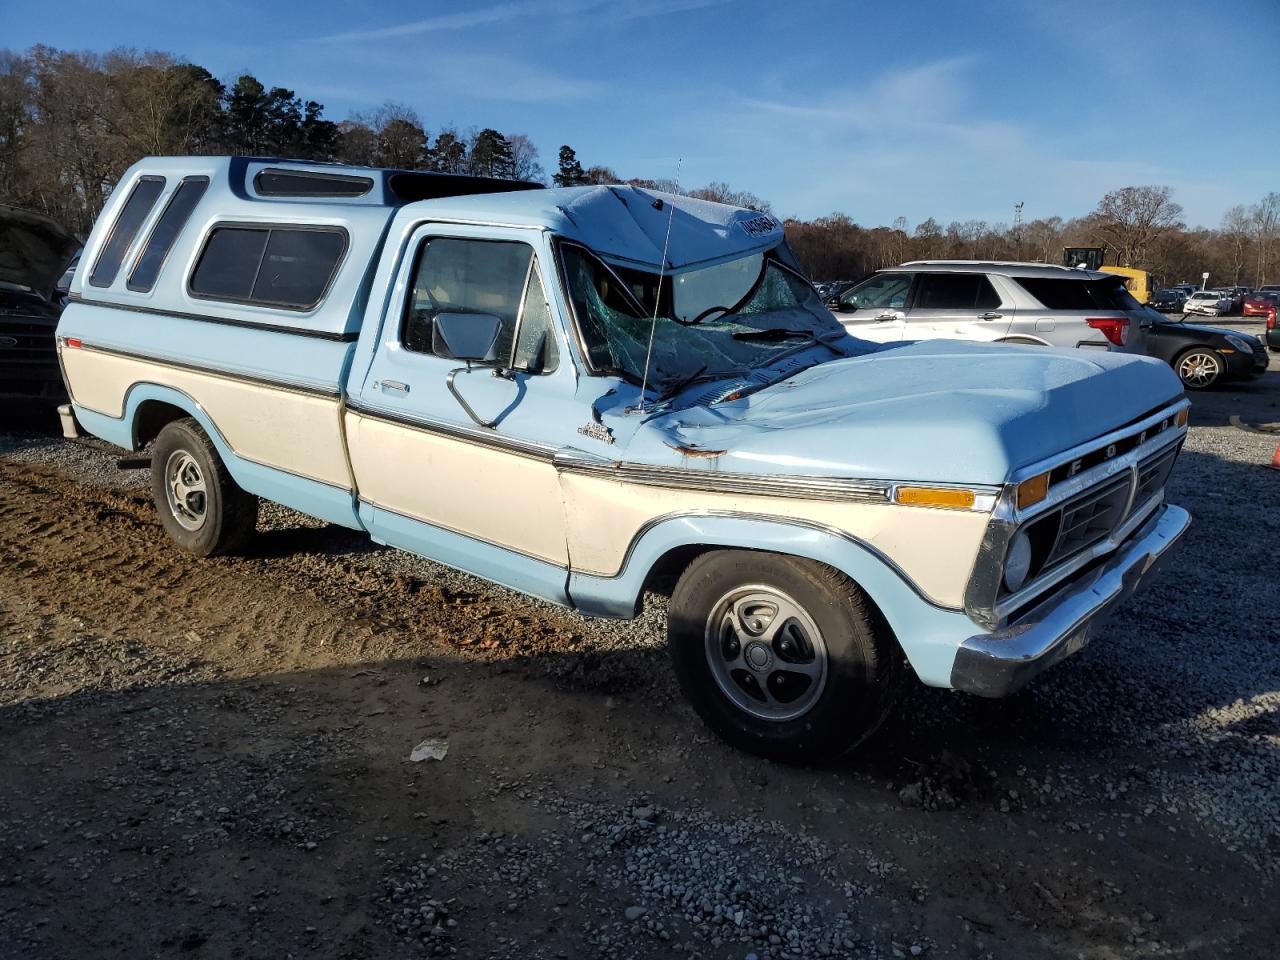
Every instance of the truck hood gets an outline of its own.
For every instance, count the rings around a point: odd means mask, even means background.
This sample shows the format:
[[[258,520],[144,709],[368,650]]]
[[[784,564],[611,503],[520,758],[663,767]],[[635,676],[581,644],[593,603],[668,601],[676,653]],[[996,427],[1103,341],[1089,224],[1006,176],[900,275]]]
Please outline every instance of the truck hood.
[[[1181,395],[1182,387],[1168,365],[1154,359],[1106,352],[932,341],[889,346],[868,355],[826,362],[736,401],[685,408],[650,419],[630,438],[625,459],[634,463],[672,465],[712,471],[982,484],[1003,484],[1013,471],[1121,427]]]
[[[9,206],[0,205],[0,281],[27,288],[39,294],[47,300],[51,298],[56,282],[78,248],[78,242],[58,224],[48,217]]]

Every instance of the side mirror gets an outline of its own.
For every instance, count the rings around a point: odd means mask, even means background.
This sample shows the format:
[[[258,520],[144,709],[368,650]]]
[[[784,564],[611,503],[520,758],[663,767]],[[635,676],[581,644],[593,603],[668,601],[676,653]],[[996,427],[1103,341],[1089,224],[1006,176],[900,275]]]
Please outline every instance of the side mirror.
[[[470,363],[476,362],[487,363],[495,360],[493,352],[503,322],[496,315],[480,313],[438,313],[434,319],[432,337],[432,350],[438,355]]]

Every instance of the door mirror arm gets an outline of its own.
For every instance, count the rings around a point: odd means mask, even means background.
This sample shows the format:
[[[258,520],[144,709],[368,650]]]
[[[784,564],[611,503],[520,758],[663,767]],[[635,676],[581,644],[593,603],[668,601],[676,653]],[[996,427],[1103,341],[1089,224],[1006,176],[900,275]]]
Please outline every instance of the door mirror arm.
[[[515,380],[510,371],[490,364],[476,365],[469,362],[464,366],[455,368],[448,373],[446,380],[446,387],[468,417],[478,426],[485,429],[494,429],[502,417],[501,413],[495,418],[491,420],[485,420],[478,415],[462,395],[455,384],[455,377],[461,373],[470,374],[479,370],[490,369],[494,377],[510,380]]]

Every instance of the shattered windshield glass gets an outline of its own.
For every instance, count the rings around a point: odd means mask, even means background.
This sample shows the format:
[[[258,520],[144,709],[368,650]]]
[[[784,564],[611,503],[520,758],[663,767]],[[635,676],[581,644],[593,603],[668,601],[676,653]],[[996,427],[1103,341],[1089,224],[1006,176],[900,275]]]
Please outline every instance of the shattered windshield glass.
[[[589,360],[594,368],[639,383],[643,378],[651,328],[654,342],[647,381],[660,392],[673,392],[685,383],[742,375],[813,343],[834,341],[844,335],[844,329],[823,305],[809,283],[784,263],[785,251],[757,253],[711,267],[665,275],[659,290],[658,273],[607,265],[580,246],[565,244],[562,249],[567,283]]]

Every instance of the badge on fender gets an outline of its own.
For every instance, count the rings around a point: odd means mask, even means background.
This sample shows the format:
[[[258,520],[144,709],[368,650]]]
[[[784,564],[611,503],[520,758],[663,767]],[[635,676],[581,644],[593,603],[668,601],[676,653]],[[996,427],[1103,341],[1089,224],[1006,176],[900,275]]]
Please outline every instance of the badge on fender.
[[[578,433],[592,439],[600,441],[604,443],[611,444],[615,444],[615,439],[610,429],[599,422],[592,421],[576,429]]]

